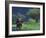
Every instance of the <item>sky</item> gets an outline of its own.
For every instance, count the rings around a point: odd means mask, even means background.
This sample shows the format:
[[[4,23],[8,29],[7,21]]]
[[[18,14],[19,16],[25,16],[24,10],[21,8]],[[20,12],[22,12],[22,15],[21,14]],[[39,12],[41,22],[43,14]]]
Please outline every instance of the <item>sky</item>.
[[[12,13],[16,15],[16,14],[20,13],[21,14],[26,14],[26,13],[30,8],[18,7],[12,7]]]
[[[12,15],[18,16],[22,17],[21,16],[25,18],[23,18],[26,22],[28,19],[32,19],[30,18],[32,17],[25,15],[29,13],[30,15],[32,8],[27,7],[29,8],[25,7],[12,7]],[[34,9],[34,8],[33,7],[33,9]]]
[[[30,9],[32,8],[20,7],[12,7],[12,15],[13,15],[17,16],[15,15],[23,16],[25,21],[27,21],[29,18],[29,16],[26,16],[26,15],[29,10]]]

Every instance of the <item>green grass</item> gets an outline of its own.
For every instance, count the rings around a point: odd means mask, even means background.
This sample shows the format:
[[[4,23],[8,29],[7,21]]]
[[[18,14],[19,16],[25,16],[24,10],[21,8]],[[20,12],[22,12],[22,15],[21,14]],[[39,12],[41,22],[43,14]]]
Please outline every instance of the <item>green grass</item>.
[[[29,30],[40,30],[40,24],[37,22],[27,22],[29,23],[24,23],[22,24],[22,28],[20,29]]]
[[[40,23],[35,21],[30,22],[32,21],[30,21],[28,22],[23,23],[21,29],[24,30],[40,30]],[[14,27],[16,26],[14,25],[13,25]]]

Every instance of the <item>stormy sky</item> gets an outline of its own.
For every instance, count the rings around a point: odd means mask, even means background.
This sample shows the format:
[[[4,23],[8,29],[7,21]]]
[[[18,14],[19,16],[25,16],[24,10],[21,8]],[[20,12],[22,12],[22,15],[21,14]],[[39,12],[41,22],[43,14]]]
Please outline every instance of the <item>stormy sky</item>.
[[[23,7],[12,7],[12,16],[17,16],[24,17],[24,21],[25,19],[26,21],[30,18],[32,17],[26,15],[32,12],[30,11],[35,8]]]

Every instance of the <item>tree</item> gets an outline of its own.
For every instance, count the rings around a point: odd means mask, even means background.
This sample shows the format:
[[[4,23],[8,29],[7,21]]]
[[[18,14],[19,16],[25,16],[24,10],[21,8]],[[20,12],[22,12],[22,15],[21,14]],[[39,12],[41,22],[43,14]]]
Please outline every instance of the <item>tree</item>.
[[[29,9],[29,12],[28,10],[27,15],[34,19],[36,19],[37,22],[40,17],[40,9],[38,8],[31,8],[33,9]]]

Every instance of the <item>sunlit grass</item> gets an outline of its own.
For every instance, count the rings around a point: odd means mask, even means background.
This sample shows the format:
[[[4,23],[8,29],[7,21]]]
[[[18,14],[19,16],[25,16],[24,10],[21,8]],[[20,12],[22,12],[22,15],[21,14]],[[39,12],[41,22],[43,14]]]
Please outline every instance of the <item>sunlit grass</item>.
[[[22,24],[21,30],[40,30],[40,23],[35,21],[35,22],[28,21],[30,22],[26,22]],[[16,26],[16,25],[17,24],[13,25],[14,30]]]
[[[33,23],[30,22],[26,24],[23,23],[22,25],[22,29],[29,30],[39,30],[40,28],[40,24],[37,22],[31,22]]]

